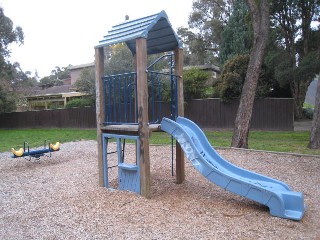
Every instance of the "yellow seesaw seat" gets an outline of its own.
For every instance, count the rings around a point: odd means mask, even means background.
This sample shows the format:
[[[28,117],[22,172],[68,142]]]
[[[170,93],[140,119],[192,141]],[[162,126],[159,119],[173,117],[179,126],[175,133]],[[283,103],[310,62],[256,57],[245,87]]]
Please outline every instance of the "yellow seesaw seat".
[[[59,142],[55,142],[57,143],[53,145],[54,144],[50,144],[50,148],[55,151],[59,150],[60,146],[60,143]]]
[[[23,155],[24,154],[24,150],[25,149],[21,148],[17,151],[13,148],[11,148],[11,152],[16,156],[19,157]]]

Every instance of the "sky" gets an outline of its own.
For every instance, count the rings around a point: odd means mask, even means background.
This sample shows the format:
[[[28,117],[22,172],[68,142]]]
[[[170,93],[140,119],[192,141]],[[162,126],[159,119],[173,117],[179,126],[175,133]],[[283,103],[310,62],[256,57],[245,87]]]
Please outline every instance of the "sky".
[[[127,14],[131,20],[151,15],[159,12],[163,10],[167,13],[169,20],[175,31],[179,26],[188,27],[188,17],[192,9],[192,0],[118,0],[114,1],[102,0],[32,0],[0,0],[0,4],[4,10],[4,14],[12,20],[14,25],[22,27],[24,34],[24,44],[20,46],[16,44],[12,44],[10,62],[19,62],[23,71],[30,71],[34,74],[36,70],[40,78],[50,75],[51,71],[57,66],[62,67],[66,67],[70,64],[74,66],[94,62],[94,47],[113,26],[124,21]]]

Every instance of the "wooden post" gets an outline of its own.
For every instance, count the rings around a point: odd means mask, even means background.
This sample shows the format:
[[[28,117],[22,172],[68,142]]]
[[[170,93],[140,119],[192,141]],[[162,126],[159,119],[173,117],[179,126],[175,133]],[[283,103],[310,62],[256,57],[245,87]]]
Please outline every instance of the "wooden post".
[[[178,80],[177,88],[178,88],[177,96],[178,104],[178,115],[180,116],[184,116],[184,105],[183,84],[183,80],[182,76],[183,72],[183,49],[177,47],[174,52],[175,54],[175,75],[180,76],[181,76]],[[179,143],[176,140],[176,183],[180,184],[181,183],[185,180],[185,167],[184,154],[182,149]]]
[[[137,94],[138,116],[138,121],[139,127],[138,131],[140,144],[140,177],[141,195],[147,198],[150,198],[150,188],[151,184],[150,167],[149,144],[149,129],[148,122],[149,124],[148,115],[148,96],[147,73],[147,43],[145,38],[137,38],[136,41],[136,57],[137,79]]]
[[[103,104],[104,102],[103,97],[103,84],[102,79],[104,71],[104,51],[103,47],[100,47],[95,49],[95,70],[96,92],[96,110],[97,132],[98,154],[99,181],[99,186],[104,186],[104,176],[103,155],[102,136],[102,132],[101,127],[104,121],[105,114],[105,110]]]

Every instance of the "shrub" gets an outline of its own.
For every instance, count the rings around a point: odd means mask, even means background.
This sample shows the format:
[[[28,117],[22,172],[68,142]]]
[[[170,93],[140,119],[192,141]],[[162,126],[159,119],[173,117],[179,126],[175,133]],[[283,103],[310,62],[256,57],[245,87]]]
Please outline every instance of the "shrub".
[[[242,89],[243,84],[245,80],[246,73],[249,61],[249,55],[239,55],[226,62],[223,69],[220,79],[216,84],[215,87],[216,87],[216,91],[219,95],[219,97],[223,99],[222,100],[226,101],[232,98],[239,97],[240,97]]]
[[[82,97],[84,98],[79,98],[71,100],[66,104],[66,108],[81,107],[90,106],[94,106],[95,104],[95,102],[93,98],[91,97]]]
[[[219,79],[214,86],[216,91],[218,95],[222,100],[227,101],[233,98],[240,98],[242,90],[246,75],[250,58],[247,54],[245,55],[239,55],[227,61],[224,66],[222,73]],[[261,73],[260,73],[258,85],[256,91],[256,97],[266,97],[273,91],[274,85],[271,78],[270,80],[266,74],[265,75],[266,71],[265,67],[263,64]]]
[[[205,98],[207,94],[206,94],[209,87],[207,85],[208,80],[210,76],[210,74],[209,73],[204,71],[197,68],[191,68],[193,69],[183,71],[183,76],[184,84],[183,89],[184,87],[184,96],[185,100],[198,99]]]
[[[303,108],[303,114],[305,118],[309,119],[313,119],[314,109],[312,108],[306,107],[308,108]]]

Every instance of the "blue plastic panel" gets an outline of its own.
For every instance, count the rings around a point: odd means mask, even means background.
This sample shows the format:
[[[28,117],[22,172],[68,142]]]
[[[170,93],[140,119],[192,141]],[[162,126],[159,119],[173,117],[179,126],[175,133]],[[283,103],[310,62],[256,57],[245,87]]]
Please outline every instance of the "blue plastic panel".
[[[118,189],[121,190],[131,191],[140,194],[140,169],[139,165],[140,161],[140,147],[139,136],[138,136],[111,134],[104,133],[102,134],[103,154],[103,161],[104,183],[104,187],[109,187],[108,170],[108,156],[107,152],[108,148],[108,138],[112,138],[116,139],[117,148],[117,152],[116,152],[118,160],[118,181],[119,185]],[[136,158],[136,164],[128,163],[123,162],[122,154],[121,139],[128,139],[135,140],[137,145]]]

